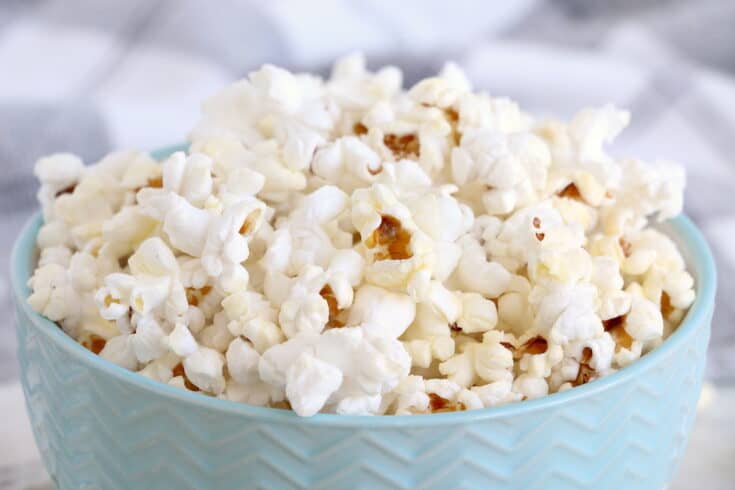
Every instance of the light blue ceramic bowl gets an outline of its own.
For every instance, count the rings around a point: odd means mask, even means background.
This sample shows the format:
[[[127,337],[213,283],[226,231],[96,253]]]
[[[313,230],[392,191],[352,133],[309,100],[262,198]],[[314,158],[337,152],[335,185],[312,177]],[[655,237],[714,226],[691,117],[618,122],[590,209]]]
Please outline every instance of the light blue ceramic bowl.
[[[700,232],[683,216],[664,226],[681,246],[697,281],[697,298],[682,325],[663,345],[626,369],[573,390],[539,399],[485,410],[420,416],[370,417],[322,415],[302,419],[287,411],[248,406],[211,398],[157,383],[111,364],[87,351],[27,305],[27,282],[35,261],[34,245],[41,217],[32,218],[16,242],[11,262],[23,387],[35,437],[50,475],[60,489],[279,489],[302,488],[337,489],[589,489],[604,490],[665,488],[672,479],[680,462],[694,418],[704,367],[715,295],[715,268],[711,254]]]

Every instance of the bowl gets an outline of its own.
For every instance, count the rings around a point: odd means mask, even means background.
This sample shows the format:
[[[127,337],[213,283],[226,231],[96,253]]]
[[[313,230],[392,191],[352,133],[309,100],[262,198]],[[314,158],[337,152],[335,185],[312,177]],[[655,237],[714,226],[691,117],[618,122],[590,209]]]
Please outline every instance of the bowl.
[[[663,489],[672,481],[684,451],[694,418],[704,370],[714,302],[716,272],[710,251],[701,234],[684,215],[661,226],[679,244],[696,282],[697,298],[679,328],[659,347],[625,369],[572,390],[524,402],[480,410],[429,415],[368,417],[321,414],[303,419],[288,411],[244,405],[209,397],[159,383],[112,364],[86,350],[27,304],[27,282],[36,259],[35,238],[43,219],[38,213],[26,226],[14,246],[11,267],[22,383],[34,435],[49,474],[60,489],[224,489],[228,488],[301,489],[449,489]],[[173,147],[156,153],[159,158],[181,147]]]

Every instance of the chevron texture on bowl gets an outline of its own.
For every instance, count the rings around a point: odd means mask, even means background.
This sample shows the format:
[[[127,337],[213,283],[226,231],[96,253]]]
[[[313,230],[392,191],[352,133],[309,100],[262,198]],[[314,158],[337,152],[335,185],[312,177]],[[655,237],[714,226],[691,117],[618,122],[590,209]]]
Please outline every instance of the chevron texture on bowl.
[[[281,424],[185,403],[125,382],[80,362],[22,320],[19,324],[20,351],[26,397],[36,439],[50,474],[61,489],[96,488],[102,489],[309,488],[338,489],[418,488],[577,489],[659,489],[671,480],[686,443],[699,391],[708,334],[704,328],[666,359],[644,371],[634,383],[625,383],[555,407],[458,423],[400,427],[372,427],[369,420],[358,426],[309,425],[297,419]]]
[[[34,259],[34,241],[42,218],[35,216],[17,242],[11,262],[23,387],[35,437],[50,475],[61,489],[401,489],[588,489],[605,490],[666,488],[679,465],[694,418],[704,367],[714,300],[715,269],[705,242],[689,220],[681,216],[667,226],[680,244],[696,277],[698,297],[682,325],[663,345],[624,370],[572,390],[531,401],[476,411],[405,417],[362,417],[319,415],[304,420],[286,411],[247,406],[214,399],[161,384],[122,369],[91,354],[26,305],[26,284]]]

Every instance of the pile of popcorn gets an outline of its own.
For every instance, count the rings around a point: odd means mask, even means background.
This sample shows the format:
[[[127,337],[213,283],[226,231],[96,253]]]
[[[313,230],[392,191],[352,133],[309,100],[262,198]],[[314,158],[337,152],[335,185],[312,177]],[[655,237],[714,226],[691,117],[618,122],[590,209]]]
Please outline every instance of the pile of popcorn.
[[[404,91],[401,72],[392,66],[369,72],[361,55],[338,60],[328,81],[267,65],[204,102],[203,117],[191,134],[189,152],[176,152],[160,164],[145,152],[114,152],[90,167],[71,154],[56,154],[40,159],[35,168],[45,223],[38,234],[39,264],[30,280],[30,304],[88,349],[115,364],[170,385],[231,401],[293,410],[298,414],[419,414],[484,408],[543,396],[578,386],[623,368],[660,344],[675,329],[694,299],[693,281],[673,240],[648,225],[648,219],[665,220],[681,212],[685,177],[679,165],[610,156],[604,147],[628,124],[630,114],[610,106],[579,111],[569,122],[533,119],[510,100],[472,91],[463,73],[453,64]]]

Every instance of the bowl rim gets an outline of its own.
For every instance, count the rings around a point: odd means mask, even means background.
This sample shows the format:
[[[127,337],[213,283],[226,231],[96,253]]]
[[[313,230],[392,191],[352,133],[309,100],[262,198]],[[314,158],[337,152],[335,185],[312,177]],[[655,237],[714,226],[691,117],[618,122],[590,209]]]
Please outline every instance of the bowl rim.
[[[687,216],[682,214],[668,222],[674,233],[667,233],[684,248],[694,274],[697,293],[695,300],[679,327],[659,346],[630,365],[616,372],[579,387],[531,400],[475,410],[436,414],[374,416],[319,414],[309,417],[300,417],[291,411],[256,406],[207,396],[161,383],[118,366],[92,353],[79,344],[54,323],[33,310],[27,301],[30,291],[27,285],[36,257],[36,237],[42,222],[42,215],[39,210],[28,221],[13,245],[10,268],[13,297],[19,314],[16,321],[20,323],[23,316],[58,347],[80,362],[148,392],[187,404],[217,412],[224,412],[270,422],[308,426],[333,426],[369,429],[390,427],[404,428],[463,424],[481,420],[498,419],[552,409],[560,405],[587,397],[629,381],[669,356],[686,342],[698,328],[707,328],[714,307],[716,286],[716,268],[710,249],[702,234]],[[185,147],[177,144],[151,153],[158,159]]]

